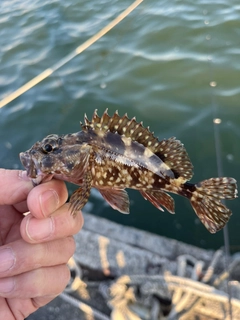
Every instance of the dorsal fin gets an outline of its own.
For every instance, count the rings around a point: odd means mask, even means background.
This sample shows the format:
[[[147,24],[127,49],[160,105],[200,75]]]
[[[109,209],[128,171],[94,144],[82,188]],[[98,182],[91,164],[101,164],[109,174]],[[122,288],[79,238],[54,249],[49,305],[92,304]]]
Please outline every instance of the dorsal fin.
[[[101,118],[99,117],[96,109],[90,122],[85,115],[85,123],[82,127],[82,130],[87,132],[90,128],[98,132],[104,133],[109,131],[113,133],[117,133],[122,136],[129,137],[133,141],[135,141],[141,144],[145,147],[149,149],[168,165],[174,173],[176,178],[181,177],[183,178],[182,182],[190,180],[193,174],[193,166],[183,145],[180,141],[175,139],[174,137],[160,141],[149,131],[149,127],[143,127],[142,122],[137,122],[135,118],[129,119],[126,113],[123,117],[120,117],[117,110],[112,117],[109,116],[106,109]]]
[[[129,119],[126,113],[123,117],[119,116],[117,110],[112,117],[109,116],[106,109],[102,116],[103,117],[99,117],[96,110],[95,110],[91,121],[89,121],[85,114],[85,122],[82,126],[83,131],[87,131],[90,127],[91,128],[97,131],[102,131],[106,132],[109,131],[113,133],[117,133],[124,136],[129,137],[134,141],[136,141],[141,144],[153,151],[155,150],[159,143],[159,140],[155,137],[153,135],[149,130],[149,128],[143,128],[142,122],[138,123],[135,118]]]
[[[193,166],[190,160],[186,150],[183,144],[178,140],[177,141],[175,137],[171,137],[171,138],[165,140],[165,139],[159,142],[159,144],[154,152],[155,154],[161,158],[161,160],[165,162],[171,169],[174,173],[176,178],[180,177],[185,179],[180,181],[183,183],[191,179],[193,175]]]

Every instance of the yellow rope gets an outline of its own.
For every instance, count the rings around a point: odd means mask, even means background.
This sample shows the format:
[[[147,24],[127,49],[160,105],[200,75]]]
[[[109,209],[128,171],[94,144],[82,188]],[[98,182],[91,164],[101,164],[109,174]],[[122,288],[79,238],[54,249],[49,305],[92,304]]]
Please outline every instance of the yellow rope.
[[[50,68],[47,69],[37,76],[15,91],[0,101],[0,109],[6,105],[39,83],[48,77],[54,72],[71,60],[79,54],[81,53],[93,44],[108,32],[126,17],[144,0],[137,0],[133,3],[117,17],[106,26],[93,36],[77,48],[71,53]]]

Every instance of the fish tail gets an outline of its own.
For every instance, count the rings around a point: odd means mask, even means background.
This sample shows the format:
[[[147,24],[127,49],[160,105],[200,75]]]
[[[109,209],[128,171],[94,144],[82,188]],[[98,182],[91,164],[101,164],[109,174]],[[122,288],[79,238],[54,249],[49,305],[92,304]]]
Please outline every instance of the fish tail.
[[[201,182],[193,186],[192,184],[192,190],[190,200],[192,206],[197,215],[206,228],[212,233],[215,233],[219,230],[223,228],[228,221],[232,213],[221,201],[227,199],[229,200],[237,198],[237,187],[236,180],[232,178],[222,177],[224,178],[212,178]]]

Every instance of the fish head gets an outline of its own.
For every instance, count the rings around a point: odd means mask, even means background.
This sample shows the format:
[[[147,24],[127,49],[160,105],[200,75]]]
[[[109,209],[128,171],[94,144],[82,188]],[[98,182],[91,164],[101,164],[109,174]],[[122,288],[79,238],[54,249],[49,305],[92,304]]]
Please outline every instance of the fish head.
[[[72,133],[64,136],[60,136],[55,134],[51,134],[46,137],[40,142],[36,142],[29,150],[20,153],[20,159],[27,172],[27,175],[32,178],[33,184],[36,185],[46,181],[50,180],[54,177],[63,180],[78,184],[80,182],[81,178],[87,167],[90,153],[89,146],[83,142],[77,142]]]

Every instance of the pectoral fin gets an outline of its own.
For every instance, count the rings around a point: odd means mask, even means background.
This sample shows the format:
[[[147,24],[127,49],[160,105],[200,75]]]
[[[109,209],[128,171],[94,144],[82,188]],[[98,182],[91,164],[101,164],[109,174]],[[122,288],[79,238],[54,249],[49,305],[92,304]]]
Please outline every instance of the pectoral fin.
[[[90,172],[86,172],[83,177],[83,182],[82,186],[75,191],[72,195],[70,199],[70,204],[71,204],[70,208],[71,210],[71,214],[75,216],[79,210],[81,210],[87,202],[90,195],[90,192],[92,184],[92,177]]]
[[[127,192],[123,189],[118,189],[110,188],[108,189],[98,189],[101,194],[103,197],[109,204],[112,208],[126,214],[130,213],[129,212],[129,198]]]
[[[164,192],[162,191],[155,190],[153,191],[147,191],[149,192],[140,191],[140,192],[145,199],[150,201],[155,207],[162,211],[164,211],[161,206],[161,205],[166,208],[169,212],[173,214],[175,213],[174,202],[173,198]]]

